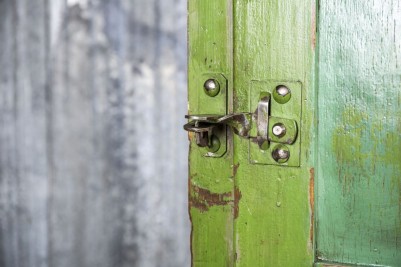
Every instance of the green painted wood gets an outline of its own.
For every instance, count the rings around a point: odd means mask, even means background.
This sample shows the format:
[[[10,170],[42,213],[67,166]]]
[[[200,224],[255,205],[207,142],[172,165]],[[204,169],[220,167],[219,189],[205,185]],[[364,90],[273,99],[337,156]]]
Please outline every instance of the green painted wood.
[[[320,0],[318,112],[319,116],[318,139],[317,194],[317,258],[327,261],[367,265],[394,266],[401,266],[401,96],[400,92],[401,78],[401,7],[400,1],[382,0],[354,0],[332,1]]]
[[[315,1],[306,0],[273,0],[251,1],[235,0],[234,5],[234,67],[234,112],[248,112],[250,100],[247,92],[258,89],[250,87],[252,80],[298,81],[302,83],[302,93],[303,101],[302,114],[300,167],[288,167],[250,164],[248,152],[250,141],[234,137],[235,186],[239,193],[237,194],[238,210],[235,222],[235,246],[236,266],[247,267],[251,266],[300,267],[313,265],[313,173],[314,161],[311,143],[313,135],[311,129],[314,116],[314,79]]]
[[[189,209],[192,226],[191,242],[192,246],[192,266],[218,267],[225,266],[233,266],[233,231],[234,183],[232,175],[233,156],[229,141],[227,152],[223,157],[217,158],[204,157],[205,151],[196,146],[194,136],[190,134],[191,145],[190,149],[189,192]],[[232,80],[232,1],[219,0],[192,0],[188,2],[189,44],[189,114],[205,114],[216,113],[222,115],[228,111],[232,111],[231,106],[232,90],[233,85]],[[219,95],[213,98],[204,94],[203,85],[209,73],[213,74],[217,73],[225,76],[228,82],[228,95]]]

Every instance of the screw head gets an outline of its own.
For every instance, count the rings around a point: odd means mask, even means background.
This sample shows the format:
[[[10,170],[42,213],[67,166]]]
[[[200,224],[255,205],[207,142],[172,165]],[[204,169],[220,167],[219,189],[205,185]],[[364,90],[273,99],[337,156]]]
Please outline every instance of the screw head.
[[[278,86],[276,90],[277,90],[278,95],[282,96],[283,97],[287,96],[290,92],[290,91],[286,86],[280,85],[282,86]]]
[[[279,159],[288,159],[289,155],[288,151],[287,151],[283,149],[278,149],[277,152],[276,152]]]
[[[291,91],[287,86],[283,85],[278,85],[275,89],[273,95],[274,98],[278,103],[283,104],[287,103],[291,98]]]
[[[213,135],[211,138],[210,143],[208,147],[208,151],[212,153],[216,153],[220,148],[221,147],[221,143],[219,139],[216,135]]]
[[[208,79],[204,84],[204,89],[206,94],[212,97],[216,96],[220,91],[220,85],[218,81],[214,79]]]
[[[286,146],[282,145],[279,145],[273,150],[272,155],[273,159],[277,162],[280,163],[284,163],[288,161],[290,157],[290,152],[288,148]]]
[[[277,137],[281,138],[282,137],[286,134],[286,130],[285,126],[281,123],[278,123],[274,125],[272,129],[273,134]]]

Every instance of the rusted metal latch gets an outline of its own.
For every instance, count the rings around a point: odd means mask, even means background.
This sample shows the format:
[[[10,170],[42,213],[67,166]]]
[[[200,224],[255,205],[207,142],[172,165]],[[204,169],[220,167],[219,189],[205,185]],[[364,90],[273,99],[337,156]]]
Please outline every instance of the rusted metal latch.
[[[283,144],[293,144],[296,140],[298,133],[298,128],[295,120],[274,117],[270,116],[270,105],[271,97],[270,93],[266,93],[259,101],[256,111],[253,113],[240,113],[225,115],[187,115],[186,118],[190,121],[184,127],[185,131],[194,132],[196,137],[196,144],[201,147],[212,147],[212,142],[213,134],[216,128],[227,126],[231,128],[235,134],[243,138],[251,139],[254,142],[258,144],[261,149],[267,146],[270,141]],[[255,123],[257,127],[252,127]]]

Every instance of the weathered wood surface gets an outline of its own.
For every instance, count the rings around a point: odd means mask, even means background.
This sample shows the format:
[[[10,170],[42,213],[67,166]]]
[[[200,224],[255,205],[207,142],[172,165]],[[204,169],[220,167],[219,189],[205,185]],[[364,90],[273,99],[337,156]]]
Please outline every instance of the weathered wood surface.
[[[401,78],[401,5],[399,1],[384,0],[353,1],[326,1],[320,1],[319,41],[318,138],[317,190],[317,257],[322,261],[377,266],[401,266],[401,96],[400,92]]]
[[[227,97],[227,109],[228,113],[254,112],[257,106],[250,106],[250,102],[260,99],[249,97],[260,93],[259,88],[251,86],[251,81],[301,81],[303,85],[302,100],[305,104],[299,141],[302,145],[301,168],[280,167],[271,165],[251,164],[249,156],[250,147],[257,145],[235,135],[228,135],[227,152],[220,158],[204,158],[205,150],[196,146],[195,136],[191,135],[192,139],[190,155],[190,209],[193,225],[192,241],[193,267],[210,267],[233,266],[253,267],[270,266],[279,267],[298,266],[313,266],[313,193],[313,155],[311,149],[313,131],[309,131],[313,121],[314,69],[315,26],[314,1],[295,0],[261,0],[257,1],[229,0],[192,0],[189,6],[189,109],[191,113],[222,114],[221,105],[216,108],[216,97]],[[210,74],[219,73],[225,76],[228,82],[227,95],[221,93],[213,99],[204,94],[202,86]],[[274,87],[266,86],[263,91],[273,92]],[[258,150],[267,158],[272,154]],[[278,112],[285,110],[276,105]],[[286,118],[285,114],[279,114]]]
[[[9,267],[41,266],[45,267],[116,266],[146,266],[176,267],[189,265],[189,227],[187,211],[187,144],[185,132],[181,130],[182,117],[186,112],[186,0],[117,0],[113,1],[87,0],[37,0],[33,1],[13,0],[0,0],[0,257],[0,266]]]
[[[298,119],[291,114],[285,112],[288,105],[297,110],[294,90],[302,90],[297,94],[302,94],[302,116],[297,139],[301,146],[300,152],[292,153],[291,158],[300,157],[300,167],[288,167],[250,163],[248,148],[256,145],[234,135],[234,164],[237,168],[235,174],[235,185],[241,193],[238,202],[238,217],[235,221],[235,251],[237,255],[237,267],[259,266],[268,267],[272,266],[279,267],[295,266],[300,267],[312,266],[313,260],[313,191],[313,134],[310,130],[313,123],[315,34],[315,0],[275,0],[249,1],[235,0],[234,5],[235,22],[234,27],[234,69],[234,113],[255,110],[255,106],[248,103],[257,101],[260,90],[272,93],[276,85],[267,82],[276,82],[285,84],[291,81],[300,81],[302,88],[289,87],[293,95],[291,101],[281,107],[277,102],[271,101],[271,114],[283,118]],[[261,159],[268,159],[271,155],[270,151],[258,152]],[[252,86],[251,81],[264,81],[263,87]],[[272,142],[270,146],[273,148],[277,145]]]

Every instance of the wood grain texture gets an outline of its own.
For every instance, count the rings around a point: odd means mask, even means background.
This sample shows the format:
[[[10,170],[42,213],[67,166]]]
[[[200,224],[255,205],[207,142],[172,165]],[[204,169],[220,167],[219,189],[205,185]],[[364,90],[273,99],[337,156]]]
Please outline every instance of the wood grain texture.
[[[400,41],[401,23],[401,5],[399,1],[370,1],[320,1],[319,42],[319,95],[318,100],[319,116],[318,139],[317,194],[317,257],[323,261],[376,266],[401,266],[401,140],[400,136],[401,124],[401,45]]]
[[[190,177],[189,181],[190,201],[189,209],[192,223],[192,266],[206,267],[234,266],[233,241],[234,182],[232,173],[233,167],[232,162],[233,158],[231,142],[228,142],[227,154],[219,158],[212,158],[204,156],[207,151],[198,147],[195,143],[195,137],[192,133],[190,137],[191,142],[190,155]],[[232,0],[190,0],[188,8],[189,20],[189,64],[188,68],[189,82],[189,114],[224,114],[227,108],[228,112],[232,111],[231,101],[233,88],[232,41]],[[224,74],[228,82],[227,95],[220,95],[214,98],[208,96],[204,93],[203,84],[210,73]],[[222,103],[213,102],[220,96],[228,100],[227,107]]]
[[[205,97],[202,86],[204,82],[204,73],[220,73],[228,78],[227,112],[249,112],[249,92],[250,81],[257,79],[267,79],[301,81],[304,85],[305,114],[302,119],[302,144],[306,145],[302,153],[302,168],[284,168],[275,166],[249,164],[249,141],[236,136],[228,138],[228,151],[222,158],[206,158],[202,149],[196,146],[193,135],[190,135],[191,144],[190,161],[190,211],[192,219],[192,249],[194,266],[313,266],[313,218],[312,213],[313,189],[308,188],[313,181],[310,176],[314,161],[311,145],[312,131],[308,131],[312,126],[314,115],[314,40],[315,2],[311,1],[199,1],[189,1],[189,110],[191,114],[201,113],[222,112],[220,107],[215,107],[212,99]]]
[[[186,111],[186,2],[181,0],[123,1],[44,0],[40,1],[0,0],[0,7],[0,220],[0,266],[9,267],[41,266],[45,267],[82,266],[138,266],[142,267],[159,266],[189,266],[189,224],[187,220],[187,145],[185,133],[181,129]]]
[[[314,166],[314,158],[312,142],[313,134],[310,130],[314,121],[314,81],[315,1],[272,0],[256,1],[248,1],[236,0],[234,4],[234,39],[234,82],[234,112],[248,112],[256,107],[249,107],[248,92],[258,89],[250,85],[252,80],[298,81],[302,83],[302,121],[300,127],[301,167],[288,167],[269,165],[251,164],[249,158],[249,146],[254,144],[234,136],[234,164],[238,166],[235,177],[235,185],[241,193],[239,204],[239,215],[235,222],[235,236],[236,266],[301,266],[312,266],[313,262],[313,195],[310,190],[311,170]],[[264,88],[264,90],[272,92],[274,88]]]

